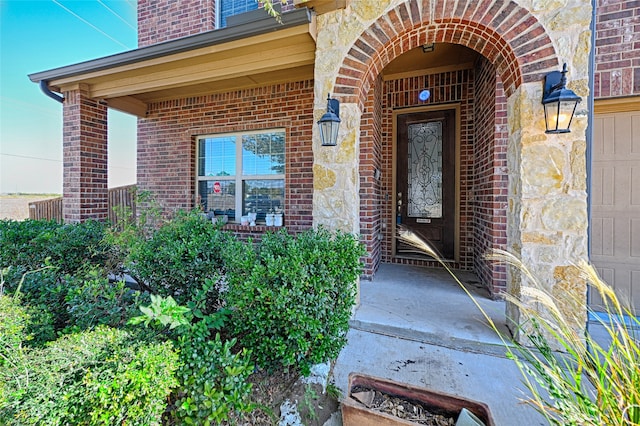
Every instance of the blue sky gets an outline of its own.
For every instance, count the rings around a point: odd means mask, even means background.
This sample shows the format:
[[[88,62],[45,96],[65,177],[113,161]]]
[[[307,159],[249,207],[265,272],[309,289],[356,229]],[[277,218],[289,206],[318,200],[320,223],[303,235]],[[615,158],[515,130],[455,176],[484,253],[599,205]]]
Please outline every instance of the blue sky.
[[[43,94],[37,84],[31,82],[26,75],[134,49],[137,45],[137,17],[136,0],[0,0],[0,193],[62,193],[62,105]],[[135,117],[109,109],[109,187],[135,183],[136,138],[135,133]]]

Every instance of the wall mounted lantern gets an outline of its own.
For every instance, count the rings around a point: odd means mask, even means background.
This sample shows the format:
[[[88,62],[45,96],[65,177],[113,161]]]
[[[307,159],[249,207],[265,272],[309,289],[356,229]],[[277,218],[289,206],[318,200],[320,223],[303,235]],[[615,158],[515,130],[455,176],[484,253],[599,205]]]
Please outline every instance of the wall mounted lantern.
[[[554,71],[545,75],[544,86],[544,91],[542,101],[544,108],[546,128],[546,133],[566,133],[570,132],[570,127],[577,104],[581,101],[581,97],[577,95],[571,90],[566,88],[566,77],[567,67],[565,62],[562,71]]]
[[[339,125],[341,121],[339,117],[339,101],[336,99],[331,99],[328,93],[327,100],[327,112],[322,116],[318,122],[322,146],[336,146],[337,142]]]

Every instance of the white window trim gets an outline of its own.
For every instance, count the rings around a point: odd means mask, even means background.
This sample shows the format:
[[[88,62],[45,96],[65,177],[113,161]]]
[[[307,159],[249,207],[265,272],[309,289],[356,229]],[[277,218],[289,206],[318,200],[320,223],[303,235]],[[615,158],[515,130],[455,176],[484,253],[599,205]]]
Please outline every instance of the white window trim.
[[[286,182],[286,152],[287,134],[285,128],[269,128],[256,130],[198,135],[195,139],[196,146],[195,177],[195,190],[196,198],[199,194],[198,182],[203,181],[235,181],[236,186],[235,205],[235,216],[234,221],[240,223],[242,215],[243,180],[282,180]],[[256,134],[275,133],[282,132],[285,136],[285,174],[253,175],[244,175],[242,168],[242,136]],[[230,137],[228,136],[236,136],[236,173],[235,177],[223,176],[200,176],[198,171],[199,165],[199,154],[200,140],[210,138]]]

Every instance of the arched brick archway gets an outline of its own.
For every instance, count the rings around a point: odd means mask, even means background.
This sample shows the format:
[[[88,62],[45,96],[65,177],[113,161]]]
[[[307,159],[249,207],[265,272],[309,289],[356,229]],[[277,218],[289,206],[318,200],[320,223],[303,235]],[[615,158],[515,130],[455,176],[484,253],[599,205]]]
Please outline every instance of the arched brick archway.
[[[427,43],[440,42],[459,44],[477,51],[495,65],[503,83],[506,96],[510,96],[523,82],[541,81],[545,74],[558,68],[559,62],[551,40],[538,20],[526,10],[512,1],[506,3],[500,0],[462,0],[456,6],[452,1],[436,0],[433,4],[429,1],[407,0],[380,17],[360,35],[345,57],[336,79],[334,93],[342,102],[356,103],[362,108],[370,87],[383,68],[394,59],[407,51]]]
[[[377,181],[367,176],[367,169],[394,169],[393,165],[382,160],[394,155],[383,146],[390,142],[375,141],[370,136],[373,129],[367,128],[367,123],[371,122],[372,99],[373,93],[382,90],[378,78],[383,68],[393,60],[410,50],[428,43],[446,43],[462,45],[479,53],[494,67],[493,73],[500,76],[500,101],[503,105],[522,83],[540,81],[547,72],[557,69],[558,61],[552,42],[537,19],[526,10],[512,2],[484,1],[479,3],[469,0],[459,2],[456,9],[446,7],[446,0],[425,1],[426,6],[410,0],[397,6],[381,16],[360,34],[345,56],[335,81],[334,95],[343,101],[358,105],[363,114],[361,125],[361,149],[367,153],[378,152],[383,156],[361,155],[360,163],[362,195],[360,210],[361,231],[370,253],[367,263],[367,273],[374,272],[379,261],[405,262],[389,255],[392,236],[377,227],[379,208],[371,200],[377,198],[370,188],[377,186]],[[506,201],[507,181],[492,178],[493,169],[507,170],[505,154],[507,145],[506,121],[495,123],[494,118],[485,116],[482,124],[475,127],[475,149],[471,147],[471,139],[464,135],[459,148],[465,153],[477,149],[485,153],[486,160],[464,159],[458,172],[461,183],[458,189],[461,201],[458,207],[459,218],[455,228],[459,231],[457,267],[474,270],[494,294],[506,289],[506,273],[503,267],[484,260],[483,255],[488,248],[506,249]],[[462,125],[469,129],[470,123],[467,119],[472,105],[466,98],[461,104],[463,121]],[[475,204],[467,201],[481,186],[483,190]],[[380,230],[385,234],[384,243],[374,238]],[[505,129],[490,136],[491,129],[499,127]],[[472,224],[481,221],[484,225],[480,231]],[[383,222],[388,222],[389,212],[385,210]],[[388,186],[393,181],[388,177],[382,181]],[[389,134],[391,129],[385,128],[384,133]],[[412,83],[405,81],[403,87]]]
[[[324,19],[318,19],[317,58],[314,74],[315,119],[325,113],[327,92],[341,101],[339,143],[335,149],[327,150],[320,148],[319,130],[313,129],[314,161],[313,223],[366,236],[371,259],[378,255],[375,240],[393,238],[394,218],[388,214],[394,207],[393,171],[386,167],[396,160],[389,154],[389,139],[394,137],[388,110],[405,108],[387,94],[382,71],[387,64],[408,51],[430,42],[458,44],[474,50],[482,56],[479,77],[487,77],[482,88],[482,99],[503,98],[501,111],[477,108],[468,120],[483,124],[481,135],[485,141],[475,158],[485,162],[482,183],[505,179],[507,187],[501,186],[505,215],[500,223],[503,236],[498,243],[520,258],[545,286],[570,294],[576,300],[586,297],[586,283],[570,272],[576,263],[587,259],[587,209],[585,161],[586,132],[589,113],[583,108],[576,117],[571,134],[548,135],[544,133],[540,95],[544,75],[559,68],[561,58],[569,64],[573,89],[583,97],[589,96],[588,60],[590,47],[590,5],[577,1],[565,6],[554,2],[538,2],[539,10],[530,11],[510,0],[363,0]],[[528,284],[506,271],[506,290],[517,296]],[[584,306],[567,306],[577,332],[585,327],[580,318],[587,318]],[[501,153],[505,167],[495,166],[491,141],[502,138]],[[521,325],[520,312],[515,305],[507,303],[507,314],[514,324]],[[467,145],[477,148],[479,132],[474,132]],[[427,86],[424,75],[410,89]],[[474,229],[486,229],[485,222],[473,222]],[[490,77],[502,84],[491,87]],[[476,239],[466,245],[475,250]],[[460,97],[437,102],[457,102]],[[399,83],[397,91],[409,92]],[[446,79],[441,92],[447,94]],[[492,125],[491,116],[496,117],[496,126]],[[548,155],[552,161],[541,160]]]

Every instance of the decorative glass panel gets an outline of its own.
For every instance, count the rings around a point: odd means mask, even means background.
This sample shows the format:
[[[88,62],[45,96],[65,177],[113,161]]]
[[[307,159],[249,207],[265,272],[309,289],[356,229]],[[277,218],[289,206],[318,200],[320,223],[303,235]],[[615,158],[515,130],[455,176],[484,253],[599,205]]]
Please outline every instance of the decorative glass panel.
[[[409,124],[408,132],[408,216],[418,218],[442,218],[442,122],[428,122],[427,123]]]
[[[267,213],[279,211],[281,212],[284,206],[284,180],[276,180],[271,179],[267,180],[248,180],[244,181],[244,187],[243,214],[256,212],[258,220],[264,220]]]
[[[219,181],[209,180],[198,182],[198,193],[202,207],[205,212],[213,211],[217,215],[227,214],[232,221],[235,216],[235,204],[236,184],[235,180],[223,180]]]
[[[285,173],[285,132],[270,132],[257,134],[243,135],[242,140],[242,146],[243,150],[242,157],[243,169],[242,174],[245,176],[270,175],[279,175]]]
[[[199,176],[236,176],[236,136],[225,136],[223,137],[214,137],[199,140],[199,145],[198,172]]]

